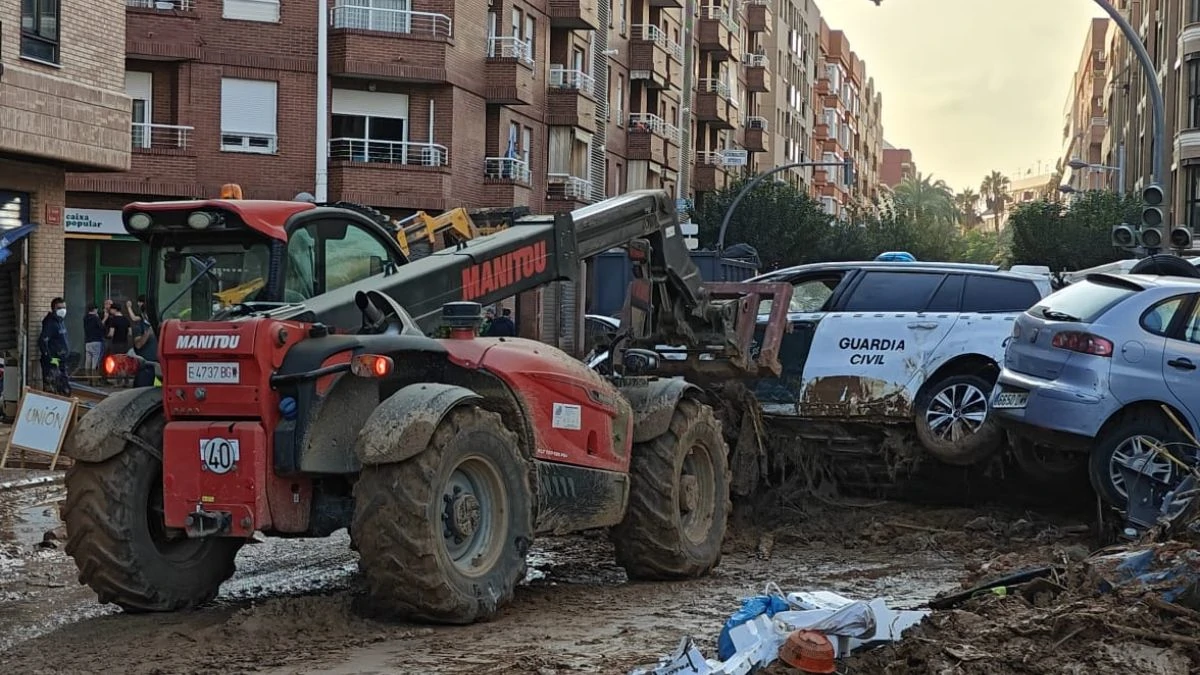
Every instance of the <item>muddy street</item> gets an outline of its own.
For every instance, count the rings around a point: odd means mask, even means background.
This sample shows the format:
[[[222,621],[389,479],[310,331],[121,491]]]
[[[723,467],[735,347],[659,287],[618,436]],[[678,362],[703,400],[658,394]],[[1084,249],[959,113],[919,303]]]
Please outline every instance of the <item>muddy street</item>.
[[[628,583],[603,533],[540,540],[531,555],[529,573],[513,604],[494,622],[461,628],[385,624],[361,618],[354,605],[362,597],[355,555],[343,530],[324,540],[267,540],[242,548],[237,573],[214,604],[201,610],[167,615],[131,615],[96,603],[90,591],[76,583],[74,565],[54,539],[60,486],[0,492],[0,671],[18,673],[371,673],[622,673],[671,651],[683,635],[693,635],[701,647],[712,653],[721,626],[743,598],[774,582],[789,590],[833,590],[854,598],[886,597],[894,607],[915,607],[938,594],[960,587],[963,580],[1049,558],[1076,555],[1082,548],[1060,527],[1027,514],[924,508],[888,503],[783,514],[784,526],[762,527],[744,518],[731,530],[720,567],[707,579],[675,583]]]

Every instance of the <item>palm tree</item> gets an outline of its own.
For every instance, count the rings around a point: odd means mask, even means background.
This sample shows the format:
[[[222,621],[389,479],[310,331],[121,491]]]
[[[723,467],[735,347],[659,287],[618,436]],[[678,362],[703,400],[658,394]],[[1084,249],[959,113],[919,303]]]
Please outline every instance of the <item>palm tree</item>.
[[[917,173],[915,176],[906,178],[894,188],[893,201],[896,211],[918,220],[928,220],[938,223],[955,223],[958,218],[958,211],[955,204],[953,192],[943,180],[934,180],[932,176]]]
[[[999,232],[1003,223],[1006,209],[1006,205],[1010,198],[1008,194],[1011,184],[1009,179],[1000,172],[994,170],[984,178],[981,184],[981,192],[988,210],[992,212],[996,225],[996,231]]]
[[[962,224],[967,227],[971,227],[977,224],[980,220],[977,211],[978,202],[980,197],[972,188],[967,188],[959,192],[955,197],[955,204],[959,211]]]

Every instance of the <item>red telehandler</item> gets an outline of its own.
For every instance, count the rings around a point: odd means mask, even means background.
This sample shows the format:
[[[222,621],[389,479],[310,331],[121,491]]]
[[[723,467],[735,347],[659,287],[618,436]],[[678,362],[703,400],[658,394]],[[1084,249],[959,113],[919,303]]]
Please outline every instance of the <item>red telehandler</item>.
[[[375,610],[396,618],[454,624],[486,619],[512,598],[534,536],[610,527],[618,561],[633,579],[672,579],[703,575],[718,564],[729,508],[729,453],[699,380],[778,374],[777,352],[792,288],[785,284],[702,284],[677,228],[673,204],[665,191],[638,191],[555,217],[526,217],[499,231],[409,262],[375,214],[356,206],[227,199],[131,204],[124,209],[125,228],[150,246],[153,264],[149,305],[159,325],[161,385],[112,393],[84,417],[64,452],[75,460],[67,477],[67,551],[98,598],[132,611],[171,611],[206,603],[233,573],[236,553],[256,532],[287,537],[320,537],[348,527]],[[635,273],[609,378],[555,348],[528,339],[476,337],[482,306],[555,280],[574,280],[584,259],[614,247],[627,247]],[[687,360],[659,361],[653,351],[637,348],[664,343],[694,347]],[[211,302],[233,287],[252,292],[231,307]],[[755,340],[757,309],[772,300],[771,320]],[[439,325],[450,331],[447,338],[428,337]]]

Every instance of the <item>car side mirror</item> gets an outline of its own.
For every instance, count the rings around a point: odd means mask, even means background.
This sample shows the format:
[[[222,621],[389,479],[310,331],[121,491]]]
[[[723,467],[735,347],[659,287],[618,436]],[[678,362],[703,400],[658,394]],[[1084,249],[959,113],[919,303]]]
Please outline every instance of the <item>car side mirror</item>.
[[[659,358],[658,354],[650,350],[640,349],[629,349],[624,352],[623,359],[623,365],[627,374],[633,375],[637,375],[655,371],[659,365]]]

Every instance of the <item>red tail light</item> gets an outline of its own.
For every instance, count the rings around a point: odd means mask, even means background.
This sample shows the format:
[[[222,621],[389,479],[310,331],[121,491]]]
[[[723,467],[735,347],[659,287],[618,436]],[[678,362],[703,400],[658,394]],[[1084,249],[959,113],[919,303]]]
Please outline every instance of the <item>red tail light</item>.
[[[1056,334],[1052,341],[1052,346],[1061,349],[1105,357],[1111,357],[1115,348],[1112,342],[1102,337],[1088,333],[1073,331],[1065,331]]]
[[[111,355],[104,357],[103,364],[103,371],[107,377],[113,376],[117,370],[117,365],[115,357]]]

